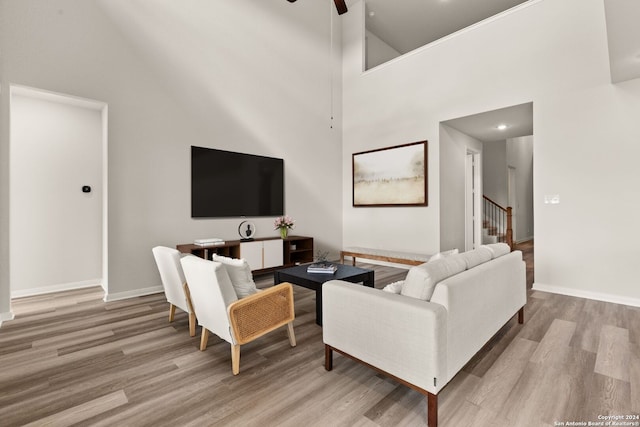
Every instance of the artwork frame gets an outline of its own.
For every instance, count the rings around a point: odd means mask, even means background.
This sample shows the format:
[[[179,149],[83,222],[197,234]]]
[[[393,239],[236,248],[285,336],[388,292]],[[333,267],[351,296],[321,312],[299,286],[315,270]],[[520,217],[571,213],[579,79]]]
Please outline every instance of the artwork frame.
[[[380,207],[403,206],[428,206],[428,140],[360,152],[352,154],[352,199],[353,207]]]

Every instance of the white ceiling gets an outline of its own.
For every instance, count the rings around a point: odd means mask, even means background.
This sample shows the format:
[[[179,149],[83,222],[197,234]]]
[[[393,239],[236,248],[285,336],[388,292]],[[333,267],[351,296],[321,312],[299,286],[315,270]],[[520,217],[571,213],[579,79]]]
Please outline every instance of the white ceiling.
[[[531,103],[518,105],[458,118],[443,122],[442,123],[483,142],[499,141],[522,136],[533,135],[533,104]],[[504,130],[500,130],[496,127],[502,123],[508,127]]]

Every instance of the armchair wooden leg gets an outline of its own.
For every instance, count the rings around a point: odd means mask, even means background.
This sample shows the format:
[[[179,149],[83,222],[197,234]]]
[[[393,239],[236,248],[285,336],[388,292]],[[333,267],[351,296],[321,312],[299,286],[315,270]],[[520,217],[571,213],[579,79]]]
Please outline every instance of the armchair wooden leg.
[[[325,344],[325,370],[330,371],[332,370],[333,360],[333,351],[331,347],[329,345]]]
[[[233,345],[233,343],[231,347],[232,365],[232,369],[233,375],[238,375],[239,373],[240,359],[240,345]]]
[[[200,347],[200,350],[203,351],[206,349],[209,335],[209,330],[207,330],[203,325],[202,330]]]
[[[196,334],[196,320],[195,313],[189,313],[189,332],[191,337],[194,337]]]
[[[291,346],[294,347],[297,345],[294,331],[293,326],[293,322],[291,322],[287,324],[287,329],[289,341]]]
[[[169,322],[173,322],[175,314],[176,306],[172,304],[170,304],[169,315]]]
[[[427,423],[428,427],[437,427],[438,419],[438,410],[437,395],[431,394],[433,393],[428,393],[427,398],[427,405],[428,409],[427,418]]]
[[[519,324],[523,324],[524,322],[524,307],[522,307],[518,312],[518,322]]]

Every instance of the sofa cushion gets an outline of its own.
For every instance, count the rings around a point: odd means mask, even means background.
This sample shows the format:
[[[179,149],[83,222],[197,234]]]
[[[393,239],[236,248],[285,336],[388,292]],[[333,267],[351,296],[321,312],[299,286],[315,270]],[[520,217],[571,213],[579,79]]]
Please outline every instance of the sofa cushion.
[[[448,257],[448,256],[458,254],[458,252],[459,252],[457,248],[451,250],[440,252],[430,257],[428,261],[426,262],[431,262]]]
[[[466,269],[466,263],[464,259],[460,257],[461,254],[448,256],[448,257],[412,267],[409,271],[402,287],[401,293],[402,295],[428,301],[431,297],[437,283],[453,275],[460,273]]]
[[[479,247],[479,248],[469,251],[460,254],[460,257],[465,260],[466,265],[466,269],[470,269],[476,266],[488,261],[492,259],[492,251],[485,247]]]
[[[256,293],[257,289],[253,279],[250,267],[246,260],[242,259],[236,259],[213,254],[212,256],[212,260],[223,264],[229,276],[234,289],[239,299]]]
[[[508,244],[504,243],[496,243],[492,244],[484,245],[480,246],[490,250],[492,254],[492,259],[494,259],[507,254],[511,252],[511,249]]]
[[[396,294],[400,294],[403,286],[404,281],[397,281],[389,284],[385,286],[382,290],[388,292]]]

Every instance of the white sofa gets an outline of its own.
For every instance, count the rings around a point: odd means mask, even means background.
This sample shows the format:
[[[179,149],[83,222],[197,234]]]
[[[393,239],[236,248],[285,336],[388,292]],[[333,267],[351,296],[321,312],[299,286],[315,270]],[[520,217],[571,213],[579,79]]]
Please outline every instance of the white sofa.
[[[363,363],[426,395],[428,406],[428,427],[437,427],[437,394],[488,341],[491,337],[517,313],[519,323],[523,323],[523,309],[526,302],[526,272],[521,251],[510,252],[506,244],[494,244],[481,247],[473,251],[453,255],[411,268],[404,283],[400,283],[402,295],[335,280],[325,283],[323,289],[323,340],[325,344],[325,369],[332,370],[334,351]]]

